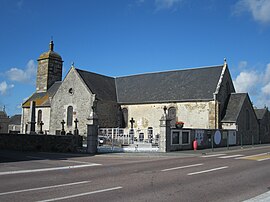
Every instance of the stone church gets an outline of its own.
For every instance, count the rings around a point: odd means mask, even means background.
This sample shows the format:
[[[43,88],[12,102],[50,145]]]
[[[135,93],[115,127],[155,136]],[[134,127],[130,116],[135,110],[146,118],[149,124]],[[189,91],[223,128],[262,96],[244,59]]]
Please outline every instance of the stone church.
[[[222,65],[188,69],[149,73],[128,76],[116,77],[111,77],[79,69],[72,66],[64,79],[62,81],[62,73],[63,61],[60,55],[54,51],[54,45],[52,40],[49,46],[49,51],[41,54],[38,60],[38,65],[36,85],[36,92],[27,99],[22,105],[22,133],[29,131],[30,111],[31,102],[35,100],[35,129],[38,134],[42,126],[42,131],[48,134],[59,134],[63,128],[68,133],[73,133],[77,124],[80,135],[86,136],[87,132],[86,130],[89,116],[94,110],[98,117],[99,128],[122,128],[127,129],[131,127],[130,119],[134,120],[133,127],[142,130],[151,128],[154,129],[159,127],[159,121],[164,112],[164,108],[167,109],[168,116],[170,117],[172,126],[174,126],[176,121],[184,122],[184,128],[205,129],[221,129],[223,128],[249,130],[251,134],[254,132],[258,133],[259,129],[257,118],[252,105],[247,94],[244,95],[236,93],[234,87],[226,60]],[[235,103],[240,104],[239,109],[242,113],[233,114]],[[249,110],[249,119],[242,120],[247,113]],[[256,125],[247,127],[245,125],[250,125],[246,121]],[[238,120],[237,116],[243,117]]]

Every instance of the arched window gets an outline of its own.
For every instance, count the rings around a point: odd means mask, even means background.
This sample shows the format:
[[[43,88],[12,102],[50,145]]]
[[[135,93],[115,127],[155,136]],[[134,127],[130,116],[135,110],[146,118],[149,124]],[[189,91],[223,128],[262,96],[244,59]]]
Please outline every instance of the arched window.
[[[67,126],[72,126],[73,118],[73,107],[72,106],[68,106],[67,111]]]
[[[246,110],[246,130],[250,130],[250,115],[249,110]]]
[[[172,127],[175,126],[176,122],[176,108],[174,107],[170,107],[168,110],[168,116],[171,120],[171,122],[170,122]]]
[[[42,120],[42,110],[38,110],[37,124],[38,125],[40,125],[40,123]]]
[[[123,118],[123,123],[122,124],[123,128],[126,128],[128,125],[128,109],[127,108],[123,108],[122,110]]]

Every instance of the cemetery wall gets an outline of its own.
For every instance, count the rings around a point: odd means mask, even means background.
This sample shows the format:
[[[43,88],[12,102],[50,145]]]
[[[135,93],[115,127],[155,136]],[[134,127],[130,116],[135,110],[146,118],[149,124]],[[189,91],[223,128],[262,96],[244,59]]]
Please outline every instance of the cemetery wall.
[[[63,136],[53,135],[39,135],[17,134],[0,134],[0,149],[14,150],[21,151],[31,151],[54,152],[77,152],[78,148],[83,146],[82,145],[82,137],[80,136],[68,135]]]

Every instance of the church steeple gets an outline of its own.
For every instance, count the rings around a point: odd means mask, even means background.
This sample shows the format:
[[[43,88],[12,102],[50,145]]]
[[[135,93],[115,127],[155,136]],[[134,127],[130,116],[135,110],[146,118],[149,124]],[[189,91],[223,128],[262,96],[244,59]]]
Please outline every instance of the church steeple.
[[[58,53],[54,52],[54,45],[53,40],[51,40],[49,46],[49,50],[46,52],[41,54],[37,61],[38,61],[37,77],[36,84],[36,91],[39,92],[45,92],[57,81],[61,81],[62,79],[62,68],[63,62],[61,57]]]

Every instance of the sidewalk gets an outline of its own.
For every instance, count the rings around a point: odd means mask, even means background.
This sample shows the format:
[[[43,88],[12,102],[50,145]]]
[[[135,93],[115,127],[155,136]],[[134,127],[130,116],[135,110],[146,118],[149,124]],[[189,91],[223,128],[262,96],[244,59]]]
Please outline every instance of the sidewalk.
[[[255,146],[249,145],[244,145],[243,147],[239,146],[232,146],[228,148],[226,147],[214,148],[212,151],[212,148],[206,149],[202,149],[194,151],[195,150],[187,150],[168,152],[164,153],[158,152],[121,152],[97,154],[100,155],[104,155],[102,154],[109,155],[113,155],[132,156],[143,156],[150,157],[148,156],[156,157],[175,156],[188,157],[206,155],[216,153],[228,153],[237,151],[250,150],[254,149],[261,148],[269,147],[270,150],[270,144],[261,144],[259,145],[253,145]]]

